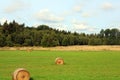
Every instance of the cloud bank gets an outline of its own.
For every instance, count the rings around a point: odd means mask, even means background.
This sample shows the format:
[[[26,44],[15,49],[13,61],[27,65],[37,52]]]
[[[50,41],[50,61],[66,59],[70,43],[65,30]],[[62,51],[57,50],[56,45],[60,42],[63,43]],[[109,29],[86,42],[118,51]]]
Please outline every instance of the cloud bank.
[[[58,23],[63,21],[64,19],[64,18],[56,15],[52,13],[47,9],[44,9],[40,11],[35,14],[35,18],[40,21],[50,23]]]

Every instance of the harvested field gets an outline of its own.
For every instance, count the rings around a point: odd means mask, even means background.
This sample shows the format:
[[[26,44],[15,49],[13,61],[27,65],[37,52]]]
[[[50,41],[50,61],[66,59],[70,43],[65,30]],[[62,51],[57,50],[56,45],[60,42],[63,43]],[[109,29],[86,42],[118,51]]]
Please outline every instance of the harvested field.
[[[67,47],[61,46],[57,46],[59,47],[50,47],[46,48],[42,47],[6,47],[0,48],[0,50],[29,50],[27,49],[36,50],[50,50],[55,51],[53,50],[60,51],[110,51],[108,50],[113,51],[120,51],[120,46],[65,46]]]

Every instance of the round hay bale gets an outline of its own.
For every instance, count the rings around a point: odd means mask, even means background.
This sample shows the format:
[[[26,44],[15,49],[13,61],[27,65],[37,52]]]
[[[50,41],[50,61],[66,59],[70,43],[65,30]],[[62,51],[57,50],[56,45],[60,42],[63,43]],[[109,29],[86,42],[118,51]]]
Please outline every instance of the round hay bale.
[[[29,80],[30,79],[30,75],[28,71],[23,68],[19,68],[13,72],[12,79],[15,80]]]
[[[64,60],[61,58],[59,57],[55,59],[55,64],[58,64],[63,65],[64,64]]]

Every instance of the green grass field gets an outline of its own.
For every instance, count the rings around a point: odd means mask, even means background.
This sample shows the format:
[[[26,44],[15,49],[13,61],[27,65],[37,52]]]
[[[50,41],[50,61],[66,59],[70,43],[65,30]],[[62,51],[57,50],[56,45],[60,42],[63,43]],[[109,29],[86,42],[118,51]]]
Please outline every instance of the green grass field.
[[[23,68],[27,69],[30,73],[33,80],[120,80],[120,51],[33,51],[29,53],[25,51],[0,51],[0,80],[12,80],[12,76],[11,76],[15,69],[23,67],[21,68]],[[64,65],[55,65],[55,63],[54,62],[56,57],[61,57],[64,59],[65,63]]]

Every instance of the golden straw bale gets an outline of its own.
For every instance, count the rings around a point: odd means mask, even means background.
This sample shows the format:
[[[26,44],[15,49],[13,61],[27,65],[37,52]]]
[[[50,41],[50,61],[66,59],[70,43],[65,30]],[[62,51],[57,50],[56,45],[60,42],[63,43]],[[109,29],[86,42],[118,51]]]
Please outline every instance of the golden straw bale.
[[[55,64],[60,64],[60,65],[64,64],[64,60],[61,58],[59,57],[55,59]]]
[[[23,68],[19,68],[17,69],[13,72],[12,79],[15,80],[29,80],[30,78],[30,73],[26,70]]]

